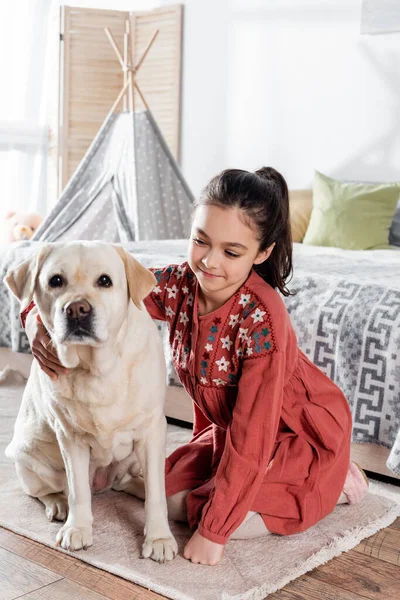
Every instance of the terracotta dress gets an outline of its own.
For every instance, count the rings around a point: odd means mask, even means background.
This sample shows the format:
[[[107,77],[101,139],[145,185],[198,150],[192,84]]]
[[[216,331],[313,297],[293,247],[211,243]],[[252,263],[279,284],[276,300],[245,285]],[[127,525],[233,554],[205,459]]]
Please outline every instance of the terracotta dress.
[[[342,491],[350,461],[351,416],[348,404],[340,389],[299,350],[286,308],[279,294],[253,271],[243,286],[220,309],[203,316],[198,316],[198,283],[189,266],[185,263],[153,271],[158,283],[144,302],[152,317],[169,322],[170,340],[174,365],[181,381],[194,403],[194,434],[192,440],[175,451],[166,460],[166,482],[167,496],[192,487],[187,500],[189,524],[210,540],[223,545],[243,521],[249,510],[260,513],[269,531],[285,535],[301,532],[316,523],[332,511]]]

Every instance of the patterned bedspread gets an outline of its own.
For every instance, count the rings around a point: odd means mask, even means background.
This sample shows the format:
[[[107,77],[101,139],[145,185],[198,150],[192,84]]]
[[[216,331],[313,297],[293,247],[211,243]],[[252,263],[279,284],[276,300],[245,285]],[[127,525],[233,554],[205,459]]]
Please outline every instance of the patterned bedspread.
[[[393,250],[371,251],[351,251],[294,244],[294,276],[289,287],[297,294],[285,299],[300,346],[315,364],[339,385],[348,399],[353,415],[353,441],[378,443],[391,449],[386,466],[400,476],[400,251]],[[163,266],[170,263],[179,263],[185,260],[187,242],[179,240],[128,243],[124,246],[146,266]],[[0,346],[12,347],[16,351],[28,352],[29,348],[24,332],[20,329],[18,304],[1,281],[0,286]],[[3,276],[9,266],[24,259],[36,244],[24,242],[2,253],[1,272]],[[168,384],[180,385],[171,364],[165,326],[159,323],[160,332],[163,337],[168,369]]]

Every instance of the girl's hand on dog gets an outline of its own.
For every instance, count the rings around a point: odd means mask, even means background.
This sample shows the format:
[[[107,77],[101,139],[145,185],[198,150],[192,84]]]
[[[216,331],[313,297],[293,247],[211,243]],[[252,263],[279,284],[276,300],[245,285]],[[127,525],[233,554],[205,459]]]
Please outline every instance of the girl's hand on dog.
[[[30,343],[33,356],[37,361],[41,370],[53,380],[58,379],[58,376],[68,374],[69,371],[60,363],[57,353],[53,345],[49,334],[42,322],[40,315],[36,313],[31,315],[34,311],[32,310],[28,315],[26,323],[26,332]]]

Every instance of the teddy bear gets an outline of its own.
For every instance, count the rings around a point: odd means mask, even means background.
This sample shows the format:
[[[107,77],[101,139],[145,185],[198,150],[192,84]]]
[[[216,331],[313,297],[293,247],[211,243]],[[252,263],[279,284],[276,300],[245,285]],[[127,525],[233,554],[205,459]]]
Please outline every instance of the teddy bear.
[[[43,220],[42,216],[39,213],[9,212],[5,215],[4,225],[5,235],[5,241],[10,242],[26,240],[30,239]]]

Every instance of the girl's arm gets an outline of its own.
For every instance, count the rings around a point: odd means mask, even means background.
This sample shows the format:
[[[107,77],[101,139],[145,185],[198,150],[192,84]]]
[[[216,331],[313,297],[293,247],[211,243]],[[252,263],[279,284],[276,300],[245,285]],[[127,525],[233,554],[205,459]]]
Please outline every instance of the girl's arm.
[[[170,265],[161,269],[151,268],[149,269],[155,276],[157,280],[157,284],[150,293],[144,300],[145,307],[153,319],[168,321],[170,316],[166,312],[166,307],[174,303],[176,297],[176,293],[171,294],[170,290],[179,282],[176,279],[176,272],[180,267],[177,265]]]
[[[275,350],[266,353],[264,356],[244,359],[237,398],[232,420],[227,430],[225,448],[214,479],[214,489],[208,502],[204,507],[198,531],[204,537],[219,544],[225,544],[231,535],[244,520],[253,503],[267,469],[272,454],[280,420],[283,397],[285,365],[285,353]]]

